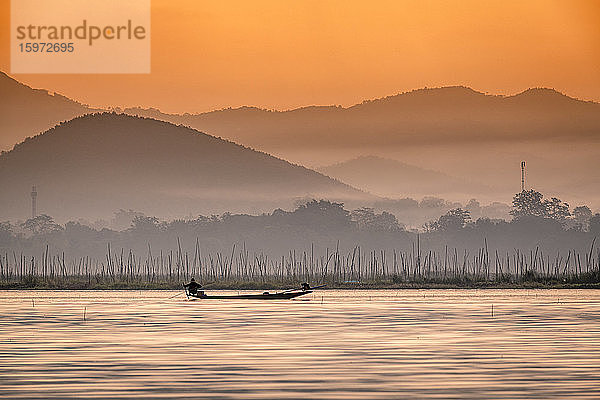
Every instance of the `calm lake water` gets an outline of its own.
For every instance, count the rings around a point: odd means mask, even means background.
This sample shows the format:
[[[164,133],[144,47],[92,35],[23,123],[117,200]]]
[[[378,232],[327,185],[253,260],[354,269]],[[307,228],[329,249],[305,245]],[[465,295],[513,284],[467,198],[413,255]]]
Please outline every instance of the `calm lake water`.
[[[256,398],[344,398],[359,399],[388,398],[600,398],[600,291],[576,290],[395,290],[364,291],[328,290],[304,297],[308,300],[248,302],[217,300],[186,301],[174,291],[119,291],[97,292],[71,291],[40,292],[0,291],[0,398],[221,398],[225,399]]]

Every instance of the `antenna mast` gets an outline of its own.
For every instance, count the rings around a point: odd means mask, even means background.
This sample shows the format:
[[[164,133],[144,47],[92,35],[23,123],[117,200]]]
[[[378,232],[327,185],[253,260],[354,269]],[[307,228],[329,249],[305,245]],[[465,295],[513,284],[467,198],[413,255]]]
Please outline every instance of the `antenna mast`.
[[[524,191],[525,191],[525,168],[526,164],[525,161],[522,161],[521,164],[521,190]]]
[[[31,196],[32,204],[32,218],[35,218],[37,215],[36,204],[36,200],[37,196],[36,185],[32,186]]]

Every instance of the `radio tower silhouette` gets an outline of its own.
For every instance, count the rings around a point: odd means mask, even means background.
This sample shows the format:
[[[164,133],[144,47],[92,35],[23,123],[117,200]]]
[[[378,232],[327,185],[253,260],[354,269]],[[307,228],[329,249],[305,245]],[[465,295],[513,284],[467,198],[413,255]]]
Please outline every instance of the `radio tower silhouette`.
[[[525,168],[526,164],[525,161],[522,161],[521,164],[521,188],[522,192],[525,191]]]
[[[32,204],[32,218],[34,218],[37,216],[36,203],[37,196],[36,185],[32,186],[31,196]]]

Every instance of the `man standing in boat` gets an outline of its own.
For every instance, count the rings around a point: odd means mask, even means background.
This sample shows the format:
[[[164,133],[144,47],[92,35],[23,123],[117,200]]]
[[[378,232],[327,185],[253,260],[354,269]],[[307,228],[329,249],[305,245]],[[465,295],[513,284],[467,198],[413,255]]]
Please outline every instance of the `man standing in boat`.
[[[189,294],[194,296],[198,294],[198,288],[199,290],[202,286],[201,284],[197,283],[193,277],[192,277],[190,282],[188,284],[184,284],[184,286]]]

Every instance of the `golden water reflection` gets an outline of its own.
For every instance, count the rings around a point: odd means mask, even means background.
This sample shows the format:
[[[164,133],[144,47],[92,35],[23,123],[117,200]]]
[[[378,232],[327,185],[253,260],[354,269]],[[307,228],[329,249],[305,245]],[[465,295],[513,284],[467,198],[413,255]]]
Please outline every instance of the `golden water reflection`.
[[[407,397],[418,398],[600,398],[600,290],[389,290],[369,291],[325,290],[305,297],[306,301],[259,301],[205,300],[189,302],[170,291],[109,291],[105,292],[61,291],[46,292],[0,291],[0,398],[127,398],[144,396],[152,398],[347,398],[362,399]]]

